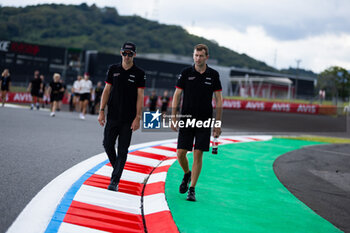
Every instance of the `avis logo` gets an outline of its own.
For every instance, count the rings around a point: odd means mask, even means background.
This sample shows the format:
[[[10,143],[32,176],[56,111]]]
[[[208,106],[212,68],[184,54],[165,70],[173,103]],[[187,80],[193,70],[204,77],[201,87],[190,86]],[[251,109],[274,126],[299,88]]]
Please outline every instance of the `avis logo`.
[[[161,127],[161,123],[160,119],[161,113],[160,114],[158,109],[156,112],[144,112],[143,117],[143,128],[146,129],[159,129]]]

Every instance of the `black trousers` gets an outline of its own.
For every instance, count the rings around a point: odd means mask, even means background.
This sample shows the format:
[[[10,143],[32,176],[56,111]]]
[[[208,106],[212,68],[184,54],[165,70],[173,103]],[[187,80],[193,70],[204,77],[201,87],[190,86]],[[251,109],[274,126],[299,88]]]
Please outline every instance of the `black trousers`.
[[[104,131],[104,136],[103,145],[104,147],[110,162],[113,168],[113,171],[111,177],[111,182],[118,184],[127,159],[128,149],[130,144],[132,133],[131,124],[116,123],[109,121],[107,121]],[[115,146],[118,137],[118,154],[116,153]]]

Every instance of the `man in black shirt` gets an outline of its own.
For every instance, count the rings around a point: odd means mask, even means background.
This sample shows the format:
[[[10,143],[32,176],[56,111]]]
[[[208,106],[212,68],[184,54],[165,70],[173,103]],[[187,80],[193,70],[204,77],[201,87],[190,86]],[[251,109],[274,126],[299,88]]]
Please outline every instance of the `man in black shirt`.
[[[168,96],[168,92],[169,91],[165,90],[162,97],[161,98],[162,105],[161,108],[162,115],[165,115],[167,111],[170,98]]]
[[[179,128],[177,152],[178,161],[185,174],[179,189],[180,193],[186,193],[188,189],[189,183],[191,183],[187,198],[190,201],[195,201],[195,187],[202,168],[202,163],[203,151],[209,151],[211,128],[212,124],[205,126],[204,122],[210,122],[212,119],[212,100],[214,92],[216,103],[216,118],[214,122],[213,137],[219,137],[221,133],[222,97],[222,89],[219,77],[219,73],[215,70],[207,66],[206,62],[209,57],[208,47],[203,44],[199,44],[194,47],[193,59],[195,64],[191,67],[185,68],[182,72],[178,79],[175,92],[173,97],[172,108],[172,122],[171,126],[173,130],[177,131],[177,126],[172,123],[177,123],[177,109],[182,92],[183,94],[183,99],[181,115],[181,120],[192,123]],[[194,159],[191,173],[186,155],[188,151],[192,151],[194,140],[195,141],[193,157]]]
[[[122,63],[116,64],[109,67],[107,74],[106,84],[102,94],[98,120],[101,126],[105,125],[103,145],[113,168],[110,184],[107,189],[114,191],[118,191],[118,186],[122,172],[124,168],[131,139],[132,131],[136,131],[140,127],[140,123],[144,98],[145,76],[145,72],[134,64],[133,60],[136,55],[136,45],[130,42],[126,42],[122,47],[120,53],[122,57]],[[118,139],[118,155],[116,154],[115,145],[117,137]],[[105,115],[105,106],[108,105],[107,120],[107,123]]]
[[[34,102],[35,104],[37,109],[39,110],[40,106],[38,100],[38,99],[40,96],[40,91],[43,87],[43,85],[42,81],[39,76],[39,72],[37,69],[34,73],[34,77],[29,84],[28,89],[28,91],[30,91],[32,98],[31,111],[34,107]]]
[[[154,90],[151,92],[151,96],[149,98],[149,111],[156,111],[157,106],[158,96],[157,96],[155,91]]]

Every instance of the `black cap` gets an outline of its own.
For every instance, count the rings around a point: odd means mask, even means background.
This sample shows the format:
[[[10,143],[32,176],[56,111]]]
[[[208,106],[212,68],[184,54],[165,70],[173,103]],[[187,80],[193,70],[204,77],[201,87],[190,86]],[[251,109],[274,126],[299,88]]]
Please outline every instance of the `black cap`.
[[[134,43],[130,42],[125,42],[122,47],[121,50],[124,51],[126,50],[131,51],[135,53],[136,53],[136,45]]]

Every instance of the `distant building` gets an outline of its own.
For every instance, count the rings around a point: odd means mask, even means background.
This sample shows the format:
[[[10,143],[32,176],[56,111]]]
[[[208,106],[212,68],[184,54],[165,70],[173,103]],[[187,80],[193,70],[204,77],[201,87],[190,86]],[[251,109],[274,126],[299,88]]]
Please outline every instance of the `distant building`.
[[[121,58],[119,54],[109,54],[96,51],[33,44],[22,42],[4,40],[0,40],[0,69],[9,68],[12,76],[12,80],[14,84],[26,86],[31,79],[33,75],[34,70],[38,70],[47,77],[52,77],[52,74],[56,72],[61,73],[63,78],[68,85],[72,84],[78,74],[89,72],[93,83],[95,84],[99,81],[104,81],[106,76],[106,72],[109,66],[114,63],[120,62]],[[311,98],[314,96],[314,79],[307,77],[297,77],[292,75],[248,69],[232,67],[226,67],[217,65],[217,61],[210,59],[207,63],[220,73],[224,96],[245,96],[269,98],[294,98],[296,88],[298,92],[298,97]],[[169,90],[171,95],[174,89],[178,75],[183,68],[193,64],[192,57],[188,57],[169,54],[138,54],[134,61],[145,70],[147,76],[146,87],[146,95],[148,95],[151,89],[155,89],[158,95],[162,94],[164,90]],[[299,85],[295,88],[296,83]]]

